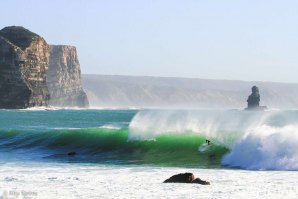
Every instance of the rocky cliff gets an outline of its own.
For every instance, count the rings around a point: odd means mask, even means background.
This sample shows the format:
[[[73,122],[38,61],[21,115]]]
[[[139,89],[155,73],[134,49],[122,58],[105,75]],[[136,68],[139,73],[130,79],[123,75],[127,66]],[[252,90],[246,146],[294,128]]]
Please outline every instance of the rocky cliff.
[[[46,73],[48,69],[49,59],[49,46],[43,38],[36,34],[22,27],[11,26],[0,30],[0,104],[0,108],[24,108],[36,106],[47,106],[49,99],[49,94],[46,82]]]
[[[77,55],[76,48],[71,46],[49,46],[43,38],[36,34],[22,27],[16,26],[13,26],[0,29],[0,108],[25,108],[37,106],[48,106],[48,105],[64,107],[88,107],[88,100],[86,95],[82,88],[81,81],[81,75],[80,66]]]
[[[47,73],[47,83],[49,90],[51,98],[50,99],[50,105],[54,106],[67,107],[88,107],[89,103],[86,95],[82,88],[81,79],[81,71],[76,49],[74,46],[58,45],[50,45],[50,56],[49,69]]]

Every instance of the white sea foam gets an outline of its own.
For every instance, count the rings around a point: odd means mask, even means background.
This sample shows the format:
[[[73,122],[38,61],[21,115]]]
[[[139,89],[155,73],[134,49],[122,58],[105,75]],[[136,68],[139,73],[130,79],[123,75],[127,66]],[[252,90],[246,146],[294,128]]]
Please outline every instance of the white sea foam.
[[[289,125],[282,127],[273,127],[265,125],[248,130],[246,133],[236,144],[232,149],[230,153],[225,156],[222,161],[223,164],[226,165],[239,167],[247,169],[262,169],[285,170],[298,170],[298,126]]]
[[[24,109],[20,109],[18,110],[33,111],[46,111],[61,110],[88,110],[89,108],[73,107],[63,107],[47,106],[38,106],[36,107],[31,107]]]
[[[69,128],[61,127],[56,127],[52,129],[57,130],[78,130],[82,128],[67,127]]]
[[[116,125],[108,124],[107,125],[103,125],[98,128],[109,129],[115,129],[116,130],[121,129],[121,127]]]
[[[41,111],[52,110],[56,110],[56,108],[52,107],[40,106],[38,107],[32,107],[24,109],[20,109],[18,110],[32,111]]]
[[[296,199],[298,192],[297,186],[298,172],[272,171],[245,171],[241,170],[207,169],[164,168],[156,167],[139,167],[126,165],[124,166],[114,166],[79,164],[53,164],[43,163],[29,164],[25,162],[19,165],[10,163],[0,164],[0,197],[17,198],[14,193],[25,193],[28,197],[23,197],[19,196],[18,198],[46,198],[44,199],[61,198],[120,198],[201,198],[206,199],[213,198],[220,199],[235,198],[266,199],[279,198]],[[176,173],[192,172],[196,176],[204,180],[210,181],[211,185],[207,186],[196,184],[162,183],[165,180]]]

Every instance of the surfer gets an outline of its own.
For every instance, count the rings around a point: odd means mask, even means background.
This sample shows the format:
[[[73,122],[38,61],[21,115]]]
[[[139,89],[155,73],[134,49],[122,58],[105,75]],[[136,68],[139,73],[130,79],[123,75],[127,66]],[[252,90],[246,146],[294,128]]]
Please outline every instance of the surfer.
[[[212,144],[210,140],[206,139],[204,144],[201,144],[198,149],[199,152],[205,154],[203,153],[207,153],[212,146]]]

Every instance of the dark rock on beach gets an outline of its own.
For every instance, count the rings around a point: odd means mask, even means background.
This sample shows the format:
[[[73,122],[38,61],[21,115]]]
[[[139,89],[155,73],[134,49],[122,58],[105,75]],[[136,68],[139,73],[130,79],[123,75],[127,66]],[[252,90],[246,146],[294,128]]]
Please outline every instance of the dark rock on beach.
[[[195,183],[205,185],[210,185],[210,182],[199,179],[201,178],[196,178],[190,183]]]
[[[210,182],[205,181],[200,179],[201,178],[195,178],[195,176],[191,173],[181,173],[179,174],[173,175],[173,176],[164,181],[164,183],[195,183],[205,185],[210,185]]]

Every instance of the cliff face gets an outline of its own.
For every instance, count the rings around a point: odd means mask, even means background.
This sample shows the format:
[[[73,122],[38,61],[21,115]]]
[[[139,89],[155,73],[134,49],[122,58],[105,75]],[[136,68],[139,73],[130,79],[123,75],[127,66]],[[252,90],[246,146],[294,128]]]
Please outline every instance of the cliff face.
[[[50,105],[54,106],[67,107],[88,107],[89,103],[88,102],[87,96],[83,90],[81,82],[81,73],[80,66],[77,54],[76,48],[72,46],[58,45],[50,45],[50,56],[49,69],[47,73],[47,83],[51,98],[50,99]]]
[[[46,73],[48,69],[49,59],[49,46],[44,39],[36,34],[24,28],[11,26],[0,30],[0,104],[0,108],[24,108],[36,106],[47,106],[49,99],[49,94],[46,82]]]
[[[0,29],[0,108],[24,108],[38,106],[47,106],[49,105],[65,107],[88,107],[88,100],[86,95],[82,88],[81,81],[81,74],[80,67],[77,55],[76,48],[71,46],[49,46],[43,38],[36,34],[22,27],[13,26]]]

